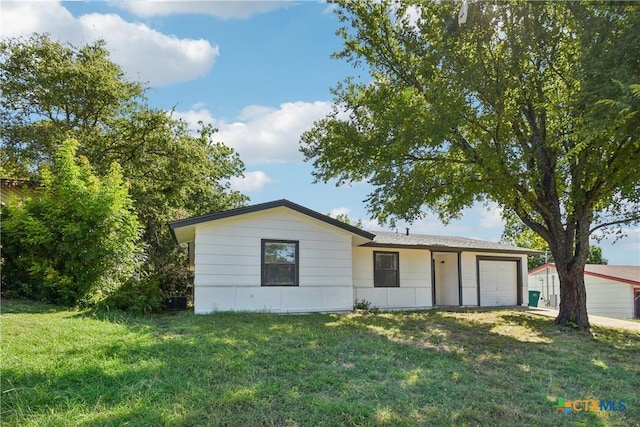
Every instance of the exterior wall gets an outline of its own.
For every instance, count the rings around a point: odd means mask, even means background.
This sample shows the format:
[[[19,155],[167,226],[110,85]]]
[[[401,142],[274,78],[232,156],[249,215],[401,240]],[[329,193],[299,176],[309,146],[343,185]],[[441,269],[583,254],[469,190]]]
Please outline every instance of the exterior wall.
[[[420,249],[355,247],[353,256],[354,300],[368,300],[373,306],[383,309],[420,309],[433,307],[432,292],[431,254],[429,250]],[[522,297],[523,304],[527,304],[527,256],[507,253],[464,252],[460,254],[461,263],[462,306],[478,306],[478,275],[477,256],[492,257],[517,258],[521,260]],[[442,305],[459,305],[457,253],[434,252],[433,257],[436,264],[436,303]],[[387,251],[398,252],[400,259],[400,288],[374,288],[373,283],[373,251]],[[438,271],[438,265],[446,266]],[[446,287],[445,292],[439,287]]]
[[[367,247],[353,247],[353,300],[367,300],[374,306],[381,309],[424,309],[432,306],[431,269],[430,252],[426,250],[412,249],[390,249]],[[399,253],[399,287],[374,287],[373,251],[387,251]]]
[[[621,318],[634,318],[634,287],[628,284],[608,279],[585,275],[585,283],[587,298],[587,310],[588,314],[608,317]],[[544,269],[529,276],[529,283],[530,289],[540,290],[546,298],[546,292],[547,274]],[[560,299],[559,282],[557,273],[555,268],[549,268],[549,294],[552,295],[552,285],[555,285],[555,290],[558,296],[558,308]]]
[[[605,316],[617,318],[634,318],[634,309],[633,305],[634,299],[633,287],[627,284],[593,276],[585,276],[585,284],[587,292],[587,312],[594,315]]]
[[[352,237],[350,233],[341,231],[301,214],[295,213],[283,208],[239,216],[198,225],[195,234],[194,313],[207,313],[215,311],[237,311],[298,312],[351,310],[353,305],[352,276]],[[261,286],[261,239],[299,240],[299,286]]]
[[[477,285],[477,279],[476,256],[478,254],[467,252],[463,252],[461,257],[462,297],[462,305],[467,306],[478,306]]]

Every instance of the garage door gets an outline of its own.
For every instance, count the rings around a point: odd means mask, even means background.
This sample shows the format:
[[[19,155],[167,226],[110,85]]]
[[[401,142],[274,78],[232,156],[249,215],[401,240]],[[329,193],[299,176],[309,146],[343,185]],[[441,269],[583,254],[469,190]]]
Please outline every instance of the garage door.
[[[518,269],[518,262],[507,260],[479,260],[479,277],[480,299],[481,306],[508,306],[517,305]]]

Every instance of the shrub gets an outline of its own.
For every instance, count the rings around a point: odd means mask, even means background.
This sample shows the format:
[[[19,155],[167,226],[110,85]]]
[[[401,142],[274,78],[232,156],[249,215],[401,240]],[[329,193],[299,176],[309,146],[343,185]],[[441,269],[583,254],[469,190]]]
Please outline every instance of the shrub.
[[[364,299],[360,301],[356,299],[354,305],[354,312],[361,312],[369,314],[374,314],[379,313],[379,310],[376,306],[372,307],[371,302],[370,302],[365,299]]]
[[[163,304],[163,299],[159,286],[160,280],[158,276],[150,276],[139,279],[132,278],[128,280],[120,287],[99,303],[99,307],[111,310],[112,309],[127,311],[134,314],[144,314],[153,313],[161,311]]]
[[[36,196],[21,203],[13,202],[4,208],[1,216],[3,260],[2,288],[32,299],[65,305],[73,305],[95,299],[96,295],[107,295],[115,290],[133,273],[139,252],[137,244],[140,227],[118,164],[114,162],[104,179],[96,176],[86,158],[76,158],[77,140],[67,140],[57,147],[52,170],[46,166],[42,173],[43,188]]]

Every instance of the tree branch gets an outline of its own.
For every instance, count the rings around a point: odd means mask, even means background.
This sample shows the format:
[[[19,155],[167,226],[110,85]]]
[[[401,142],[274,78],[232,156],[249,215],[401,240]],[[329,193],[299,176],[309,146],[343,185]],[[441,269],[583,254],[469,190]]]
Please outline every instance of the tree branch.
[[[456,159],[439,157],[428,157],[418,156],[411,154],[407,154],[403,156],[405,160],[415,161],[436,162],[443,163],[466,164],[475,164],[476,162],[469,160]]]
[[[591,234],[595,231],[599,229],[614,225],[622,224],[631,223],[635,221],[640,221],[640,215],[636,215],[631,217],[619,220],[601,224],[589,230],[589,234]]]

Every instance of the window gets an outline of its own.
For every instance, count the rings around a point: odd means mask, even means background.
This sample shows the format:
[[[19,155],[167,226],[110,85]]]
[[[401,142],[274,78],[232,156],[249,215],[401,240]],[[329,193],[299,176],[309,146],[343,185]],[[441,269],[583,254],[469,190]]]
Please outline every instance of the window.
[[[262,286],[298,286],[298,273],[299,267],[298,263],[299,255],[299,243],[296,241],[272,240],[262,240]]]
[[[374,252],[374,287],[399,287],[399,256],[397,252]]]

